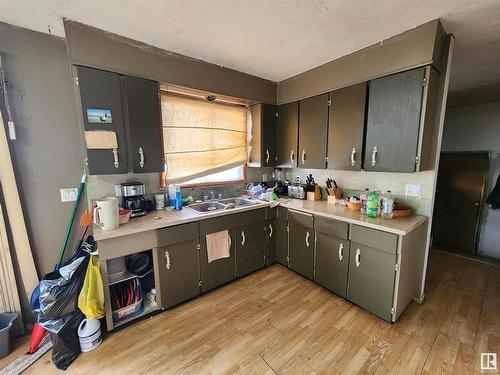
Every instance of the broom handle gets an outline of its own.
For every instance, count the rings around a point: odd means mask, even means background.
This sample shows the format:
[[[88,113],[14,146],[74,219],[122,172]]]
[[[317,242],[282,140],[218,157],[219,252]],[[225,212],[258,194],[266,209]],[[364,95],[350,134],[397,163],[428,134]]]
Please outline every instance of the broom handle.
[[[56,269],[59,269],[63,259],[65,251],[69,238],[76,213],[86,179],[86,174],[83,174],[79,187],[76,201],[74,203],[70,219],[67,226],[66,231],[62,245],[61,245],[59,257],[57,264]]]

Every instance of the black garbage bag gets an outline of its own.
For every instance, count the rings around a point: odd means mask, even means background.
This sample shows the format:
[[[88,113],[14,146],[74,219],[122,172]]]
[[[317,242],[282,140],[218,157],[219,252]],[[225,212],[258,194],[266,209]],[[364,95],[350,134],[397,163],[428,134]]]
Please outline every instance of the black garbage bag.
[[[79,325],[85,316],[77,309],[76,311],[70,314],[62,327],[61,326],[58,333],[49,332],[53,344],[52,355],[52,360],[57,369],[66,370],[69,366],[78,356],[80,352],[80,346],[77,331]]]
[[[94,250],[95,243],[91,235],[86,240],[59,269],[45,275],[40,284],[39,308],[37,322],[48,331],[54,333],[58,333],[72,317],[72,316],[78,309],[78,297],[83,285],[90,256],[90,252]]]

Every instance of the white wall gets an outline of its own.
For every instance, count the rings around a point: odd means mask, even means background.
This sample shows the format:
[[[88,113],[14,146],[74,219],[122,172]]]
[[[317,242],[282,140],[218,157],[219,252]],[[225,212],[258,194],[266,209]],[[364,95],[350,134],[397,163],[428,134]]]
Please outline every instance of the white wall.
[[[493,187],[500,172],[500,102],[493,102],[482,104],[448,108],[446,113],[444,130],[442,144],[442,151],[468,151],[493,150],[495,153],[490,165],[490,174],[487,189],[487,194],[489,194]],[[484,256],[500,259],[500,236],[498,235],[500,227],[500,210],[492,210],[487,204],[483,211],[482,223],[480,232],[479,253]]]

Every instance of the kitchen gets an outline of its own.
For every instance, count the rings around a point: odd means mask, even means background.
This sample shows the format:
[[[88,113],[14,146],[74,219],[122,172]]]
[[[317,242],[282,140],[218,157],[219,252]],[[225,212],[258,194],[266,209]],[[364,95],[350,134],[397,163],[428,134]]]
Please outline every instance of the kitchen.
[[[439,255],[429,257],[432,212],[454,39],[437,18],[331,61],[277,82],[169,52],[80,22],[63,19],[64,40],[2,24],[2,31],[12,36],[11,45],[22,40],[53,50],[58,62],[48,76],[59,77],[58,94],[66,97],[65,107],[53,109],[75,120],[75,130],[64,126],[46,136],[62,148],[73,166],[72,176],[85,174],[85,187],[80,201],[68,201],[64,213],[56,212],[63,231],[71,206],[77,207],[77,218],[95,205],[92,232],[100,266],[105,313],[101,321],[102,345],[77,357],[68,370],[154,372],[173,373],[179,370],[219,373],[242,372],[360,372],[374,360],[373,368],[386,373],[409,361],[416,372],[433,370],[432,340],[446,340],[443,331],[454,337],[461,327],[426,325],[419,331],[419,319],[435,319],[439,287],[429,282],[440,279],[435,258],[444,269],[457,262]],[[57,254],[35,257],[40,274],[51,272]],[[388,340],[391,350],[387,357],[373,358],[380,349],[372,340]],[[76,185],[75,179],[65,182],[56,167],[45,176],[57,179],[59,188]],[[141,287],[140,299],[120,296],[135,283]],[[54,369],[53,364],[37,362],[26,371]],[[13,164],[23,161],[20,147],[13,152]],[[118,225],[118,205],[124,209],[125,223]],[[27,130],[16,124],[17,137],[22,140]],[[78,148],[64,143],[65,135],[78,142]],[[467,354],[479,365],[477,348]],[[398,217],[400,208],[407,209],[409,217]],[[11,63],[5,66],[7,79],[13,70]],[[126,342],[127,349],[116,350],[120,342]],[[81,233],[76,223],[71,236]],[[346,337],[360,337],[346,344]],[[52,239],[59,244],[62,234]],[[34,208],[27,216],[38,215]]]

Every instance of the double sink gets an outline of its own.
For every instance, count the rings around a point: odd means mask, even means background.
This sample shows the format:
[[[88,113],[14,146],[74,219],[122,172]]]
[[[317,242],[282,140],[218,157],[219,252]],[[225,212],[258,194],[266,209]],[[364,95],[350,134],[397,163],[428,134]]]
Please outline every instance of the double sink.
[[[199,214],[207,214],[216,211],[231,209],[239,207],[253,205],[257,204],[259,202],[244,198],[228,198],[215,201],[204,202],[200,203],[196,203],[186,206]]]

